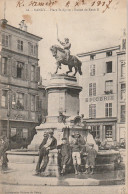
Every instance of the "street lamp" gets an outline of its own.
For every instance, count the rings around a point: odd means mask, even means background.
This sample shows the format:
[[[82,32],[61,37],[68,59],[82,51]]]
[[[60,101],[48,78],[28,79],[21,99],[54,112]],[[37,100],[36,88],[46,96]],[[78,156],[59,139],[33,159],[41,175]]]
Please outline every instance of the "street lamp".
[[[9,84],[7,89],[8,91],[8,99],[7,97],[8,101],[7,105],[8,103],[7,117],[7,137],[9,140],[10,136],[10,94],[12,93],[9,93],[13,91],[11,90]],[[14,105],[14,102],[13,103]]]

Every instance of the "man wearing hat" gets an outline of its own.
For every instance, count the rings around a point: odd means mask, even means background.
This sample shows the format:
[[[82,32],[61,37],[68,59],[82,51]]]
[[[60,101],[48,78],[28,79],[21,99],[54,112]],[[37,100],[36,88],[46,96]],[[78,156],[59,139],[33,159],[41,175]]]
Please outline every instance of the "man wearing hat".
[[[63,39],[66,41],[64,42],[63,42],[58,39],[57,39],[60,44],[64,47],[64,50],[66,55],[66,59],[68,62],[70,54],[71,43],[70,43],[68,38]]]
[[[80,153],[82,149],[82,148],[85,144],[85,142],[79,133],[80,132],[77,132],[72,135],[73,138],[70,143],[71,143],[72,153],[73,164],[74,166],[76,176],[79,172],[80,173],[81,160],[81,156]]]
[[[86,169],[85,173],[88,173],[88,169],[90,168],[90,174],[93,174],[94,172],[95,165],[95,161],[97,154],[96,150],[94,149],[94,145],[95,144],[91,143],[87,145],[89,146],[86,148],[87,157],[86,160],[85,169]]]
[[[51,150],[55,149],[57,145],[57,141],[55,137],[54,138],[53,133],[54,135],[53,130],[49,130],[48,133],[44,132],[44,138],[42,142],[39,147],[39,157],[36,168],[36,172],[37,174],[41,172],[44,172],[47,166],[49,158],[48,159],[49,150]],[[43,164],[41,168],[40,167],[40,166],[42,162],[43,159]]]
[[[71,148],[68,142],[67,143],[67,138],[62,138],[62,144],[57,146],[57,148],[59,151],[61,163],[60,166],[61,164],[61,174],[64,174],[65,173],[65,169],[68,164],[70,164],[71,160]]]

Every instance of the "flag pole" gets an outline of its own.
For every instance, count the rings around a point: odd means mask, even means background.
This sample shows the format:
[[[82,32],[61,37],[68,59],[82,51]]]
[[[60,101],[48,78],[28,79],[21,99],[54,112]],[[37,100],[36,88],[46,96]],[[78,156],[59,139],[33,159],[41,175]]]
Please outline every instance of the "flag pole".
[[[56,23],[57,35],[57,40],[58,38],[58,24]]]
[[[6,6],[6,0],[4,2],[4,20],[5,18]]]

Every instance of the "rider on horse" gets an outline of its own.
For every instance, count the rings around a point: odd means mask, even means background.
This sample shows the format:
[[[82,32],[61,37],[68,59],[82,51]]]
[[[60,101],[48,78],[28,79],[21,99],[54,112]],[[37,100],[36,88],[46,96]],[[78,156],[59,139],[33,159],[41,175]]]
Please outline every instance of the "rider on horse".
[[[70,55],[70,53],[71,43],[70,43],[68,38],[63,39],[66,41],[64,42],[63,42],[58,39],[57,39],[59,42],[64,48],[64,50],[66,55],[66,59],[68,62]]]

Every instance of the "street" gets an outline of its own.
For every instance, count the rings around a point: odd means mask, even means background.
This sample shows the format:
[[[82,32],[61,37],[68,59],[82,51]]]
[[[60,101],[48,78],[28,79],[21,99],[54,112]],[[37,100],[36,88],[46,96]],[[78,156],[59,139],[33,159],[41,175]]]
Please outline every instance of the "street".
[[[117,186],[119,185],[111,186],[99,186],[101,187],[93,186],[84,186],[80,187],[76,186],[64,187],[58,186],[60,187],[52,186],[48,187],[44,186],[29,186],[19,185],[21,186],[13,185],[0,185],[1,190],[0,191],[1,194],[79,194],[77,193],[84,194],[103,194],[112,194],[110,193],[117,194],[126,194],[124,186]]]

